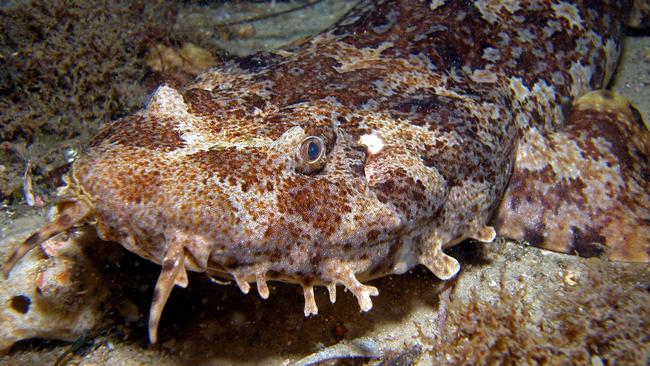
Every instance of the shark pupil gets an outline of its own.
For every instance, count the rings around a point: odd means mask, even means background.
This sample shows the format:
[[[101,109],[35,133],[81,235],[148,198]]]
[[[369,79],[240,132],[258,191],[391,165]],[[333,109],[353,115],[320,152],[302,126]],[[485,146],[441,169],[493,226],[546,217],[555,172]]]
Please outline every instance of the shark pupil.
[[[319,157],[320,153],[320,147],[315,141],[311,141],[308,146],[307,153],[308,159],[309,161],[313,161],[317,159]]]

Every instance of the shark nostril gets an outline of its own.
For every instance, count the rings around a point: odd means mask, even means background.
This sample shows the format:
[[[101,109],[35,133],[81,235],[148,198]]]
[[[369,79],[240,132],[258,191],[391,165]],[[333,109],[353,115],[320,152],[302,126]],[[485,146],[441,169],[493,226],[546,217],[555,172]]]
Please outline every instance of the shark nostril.
[[[11,299],[11,303],[10,304],[11,308],[17,312],[22,314],[26,314],[29,310],[31,305],[31,300],[29,297],[22,295],[18,295],[20,296],[15,296]]]

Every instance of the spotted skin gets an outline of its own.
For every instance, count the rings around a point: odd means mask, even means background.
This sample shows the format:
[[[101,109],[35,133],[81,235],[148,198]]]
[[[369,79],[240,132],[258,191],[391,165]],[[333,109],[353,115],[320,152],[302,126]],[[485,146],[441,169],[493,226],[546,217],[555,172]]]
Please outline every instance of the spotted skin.
[[[605,87],[617,63],[626,1],[433,1],[361,1],[337,26],[292,49],[235,60],[206,73],[185,89],[161,85],[142,111],[106,126],[74,165],[61,192],[62,202],[73,202],[60,211],[75,223],[93,222],[101,238],[118,242],[129,250],[162,266],[150,313],[149,336],[156,343],[159,318],[173,285],[187,286],[187,269],[233,279],[245,294],[254,282],[262,298],[269,297],[268,279],[296,283],[304,288],[305,316],[318,313],[312,287],[326,286],[334,303],[337,285],[343,285],[357,298],[362,311],[369,311],[379,290],[361,281],[406,271],[421,263],[442,280],[455,276],[461,265],[443,250],[468,238],[488,242],[501,234],[560,251],[594,254],[594,247],[609,246],[614,259],[647,261],[648,195],[648,131],[640,127],[630,107],[598,108],[598,103],[580,102],[572,112],[572,103],[589,91]],[[616,224],[604,219],[588,224],[583,216],[613,214],[625,227],[624,239],[617,238]],[[608,162],[607,181],[583,175]],[[618,137],[631,132],[630,127],[641,136],[631,149]],[[588,188],[599,188],[599,198],[613,203],[591,204]],[[575,164],[574,176],[551,174],[565,164]],[[56,220],[42,230],[49,233],[67,229]],[[561,231],[552,225],[554,217],[570,221]],[[316,151],[306,154],[305,141],[317,141]],[[557,215],[569,203],[575,215]],[[39,243],[31,240],[22,245],[20,254]],[[513,203],[528,194],[533,195],[526,205]],[[526,156],[526,149],[542,151],[533,159]],[[602,131],[613,132],[601,142],[596,135]],[[577,144],[580,151],[570,155],[568,144]],[[634,237],[640,238],[640,246],[627,244]],[[539,198],[551,188],[558,194]],[[556,141],[557,149],[544,153]]]
[[[573,253],[588,257],[605,255],[612,260],[650,261],[650,171],[647,166],[650,153],[650,136],[638,111],[621,97],[609,92],[596,91],[583,96],[576,102],[565,126],[556,133],[543,136],[533,129],[526,135],[518,150],[516,168],[495,219],[501,235],[524,239],[534,245],[557,251]]]

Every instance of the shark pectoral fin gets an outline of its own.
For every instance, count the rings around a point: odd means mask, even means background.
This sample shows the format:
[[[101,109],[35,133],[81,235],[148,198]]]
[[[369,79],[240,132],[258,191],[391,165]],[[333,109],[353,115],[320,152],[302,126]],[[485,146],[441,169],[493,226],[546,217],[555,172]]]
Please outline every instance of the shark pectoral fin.
[[[84,200],[66,201],[58,203],[58,213],[54,219],[29,237],[13,252],[3,268],[5,278],[8,278],[10,273],[13,268],[24,255],[32,249],[54,236],[67,230],[77,224],[82,222],[92,215],[93,211],[92,205]]]
[[[623,98],[608,91],[598,91],[587,94],[575,102],[566,126],[560,131],[543,135],[534,130],[528,132],[519,146],[511,181],[494,219],[499,235],[528,242],[542,248],[589,257],[602,255],[612,260],[650,262],[650,134],[639,113]]]
[[[175,284],[183,285],[187,286],[187,276],[185,272],[184,263],[185,252],[183,242],[172,241],[167,249],[165,256],[162,262],[162,269],[156,284],[150,310],[148,327],[149,335],[149,339],[152,344],[157,342],[157,331],[163,309]]]

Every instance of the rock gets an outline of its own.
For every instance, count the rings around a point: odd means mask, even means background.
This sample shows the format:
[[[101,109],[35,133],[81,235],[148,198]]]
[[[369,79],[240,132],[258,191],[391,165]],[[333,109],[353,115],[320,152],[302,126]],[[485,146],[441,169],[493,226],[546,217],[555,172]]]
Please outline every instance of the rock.
[[[49,339],[71,341],[92,330],[98,326],[103,318],[102,305],[107,298],[108,292],[103,286],[99,276],[90,263],[88,258],[76,243],[76,238],[71,238],[63,246],[61,238],[55,237],[59,249],[56,257],[48,257],[40,250],[34,250],[27,254],[13,270],[9,278],[1,280],[0,293],[0,354],[4,354],[18,341],[35,337]],[[38,220],[32,220],[32,225],[26,225],[21,230],[0,240],[0,246],[3,250],[3,263],[8,251],[16,245],[28,234],[38,227]]]

